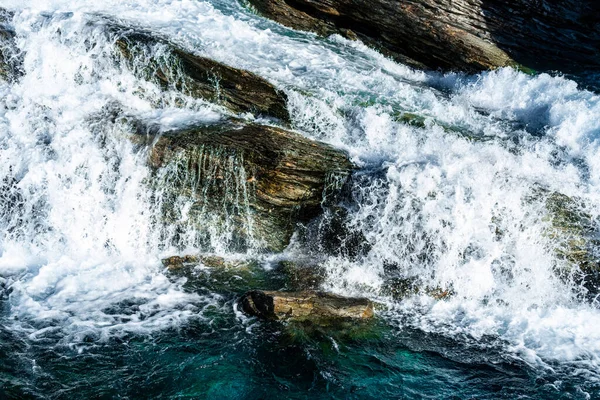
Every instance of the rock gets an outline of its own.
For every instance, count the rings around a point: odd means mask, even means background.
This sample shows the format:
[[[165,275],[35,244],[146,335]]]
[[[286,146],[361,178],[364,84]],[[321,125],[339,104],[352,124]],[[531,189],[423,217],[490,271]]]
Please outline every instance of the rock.
[[[5,80],[7,79],[8,75],[8,70],[6,62],[4,57],[2,48],[0,46],[0,79]],[[3,33],[4,32],[0,31],[0,43],[2,43],[3,39]]]
[[[326,293],[313,291],[295,292],[260,291],[250,291],[240,299],[239,306],[246,314],[269,320],[309,320],[314,321],[336,319],[368,319],[373,317],[373,303],[365,298],[348,298]]]
[[[265,268],[264,263],[254,258],[223,257],[207,254],[196,255],[175,256],[163,259],[162,263],[167,269],[168,274],[176,278],[185,277],[195,286],[206,286],[207,276],[200,276],[202,272],[207,272],[211,277],[219,280],[218,287],[223,291],[239,290],[238,293],[246,291],[253,287],[259,286],[267,289],[297,291],[318,289],[325,279],[325,270],[318,265],[310,262],[285,260],[276,263],[275,267],[271,268],[272,262],[268,262],[269,268]],[[224,286],[228,282],[234,282],[228,286]]]
[[[558,70],[572,72],[600,68],[600,6],[592,3],[573,0],[509,0],[315,0],[248,0],[260,13],[292,28],[313,31],[321,35],[338,33],[351,39],[357,38],[404,63],[417,67],[456,69],[472,72],[506,66],[523,66],[539,70]]]
[[[582,204],[575,199],[557,192],[546,193],[545,205],[548,211],[547,217],[549,225],[545,233],[554,243],[554,250],[559,258],[566,262],[556,268],[556,272],[562,277],[569,280],[573,279],[581,284],[595,297],[600,287],[600,234],[598,221],[594,221],[590,215],[582,208]]]
[[[296,291],[299,290],[317,290],[324,281],[326,277],[326,271],[317,264],[286,260],[280,262],[276,269],[277,271],[282,273],[285,278],[286,284],[286,288]]]
[[[173,272],[181,270],[188,266],[193,266],[198,265],[201,261],[200,256],[187,255],[183,256],[173,256],[162,260],[162,263],[168,270]]]
[[[19,75],[19,70],[21,62],[21,57],[14,55],[14,42],[15,34],[9,27],[8,22],[12,17],[11,13],[1,8],[0,9],[0,79],[5,80],[11,80],[15,78]]]
[[[211,268],[216,268],[227,269],[232,268],[236,269],[247,268],[250,266],[255,264],[255,260],[226,259],[226,258],[214,255],[187,255],[183,256],[173,256],[162,260],[163,265],[170,271],[173,272],[181,270],[188,267],[194,267],[200,265]]]
[[[289,121],[289,114],[287,108],[287,96],[263,78],[251,72],[231,67],[208,58],[197,56],[183,50],[168,41],[153,37],[148,34],[138,32],[134,33],[115,28],[119,32],[116,44],[120,53],[135,71],[146,79],[154,79],[164,86],[178,90],[185,94],[221,105],[237,113],[251,113],[279,119],[285,121]],[[164,47],[158,58],[152,49],[159,45]]]
[[[270,126],[230,122],[217,126],[201,127],[179,132],[173,132],[159,137],[150,152],[150,163],[155,171],[155,186],[172,194],[172,200],[163,201],[165,220],[169,223],[191,223],[200,230],[207,226],[227,236],[230,245],[241,251],[250,247],[268,251],[281,251],[287,246],[298,222],[308,222],[321,212],[321,204],[328,193],[341,187],[354,167],[345,153],[328,145],[308,139],[299,134]],[[193,203],[187,218],[179,213],[177,199],[182,197]],[[139,139],[153,143],[155,138],[143,136]]]
[[[450,297],[454,295],[453,289],[446,289],[438,287],[431,287],[420,283],[415,279],[395,277],[386,277],[383,285],[381,289],[380,294],[384,296],[388,296],[396,300],[401,300],[411,296],[422,294],[429,296],[437,300],[442,300]]]
[[[284,285],[280,275],[274,274],[255,258],[223,257],[212,254],[177,256],[167,258],[161,261],[166,268],[166,274],[172,281],[179,281],[184,278],[183,289],[192,293],[217,293],[232,298],[238,298],[240,294],[254,287],[261,287],[273,289],[279,289]]]
[[[340,256],[351,260],[355,260],[367,254],[371,248],[371,245],[361,230],[352,226],[349,216],[349,210],[343,207],[333,205],[326,208],[322,215],[317,219],[308,224],[299,231],[298,240],[310,253],[318,255],[323,254],[334,256]],[[348,192],[345,196],[349,196]]]

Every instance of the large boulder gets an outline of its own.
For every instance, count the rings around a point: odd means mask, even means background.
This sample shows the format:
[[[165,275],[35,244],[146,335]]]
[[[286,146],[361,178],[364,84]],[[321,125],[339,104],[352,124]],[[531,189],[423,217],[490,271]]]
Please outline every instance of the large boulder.
[[[139,140],[147,140],[153,144],[150,153],[150,163],[155,172],[155,184],[158,189],[168,192],[162,197],[166,221],[172,223],[193,223],[196,229],[210,228],[212,236],[219,231],[229,238],[230,245],[243,250],[249,247],[268,251],[280,251],[287,246],[298,222],[307,222],[319,214],[324,200],[343,185],[353,168],[346,153],[323,143],[311,140],[299,134],[276,127],[236,122],[215,125],[168,133],[156,138],[140,135]],[[184,216],[180,213],[177,198],[193,203]]]
[[[472,72],[498,67],[522,65],[539,70],[560,70],[566,72],[600,69],[600,6],[590,1],[565,0],[348,0],[248,0],[260,13],[283,24],[297,29],[313,31],[323,35],[338,33],[350,38],[358,38],[403,62],[418,67],[457,69]]]
[[[239,301],[239,305],[242,311],[249,315],[269,320],[293,320],[297,321],[308,320],[315,322],[336,319],[368,319],[373,317],[373,303],[365,298],[348,298],[326,293],[313,291],[296,292],[256,291],[247,292]]]
[[[116,44],[120,54],[133,70],[146,79],[153,79],[166,87],[173,88],[193,97],[200,98],[223,106],[237,113],[250,113],[279,119],[283,121],[289,121],[286,95],[263,78],[251,72],[226,65],[211,59],[192,54],[165,40],[142,32],[113,27],[117,32]]]

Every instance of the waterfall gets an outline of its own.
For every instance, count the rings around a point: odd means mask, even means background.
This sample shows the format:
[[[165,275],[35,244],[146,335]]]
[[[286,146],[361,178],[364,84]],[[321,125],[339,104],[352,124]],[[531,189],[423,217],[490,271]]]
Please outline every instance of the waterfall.
[[[288,95],[291,127],[308,137],[346,150],[358,168],[323,215],[303,228],[309,237],[296,236],[285,257],[315,256],[327,271],[323,288],[336,294],[368,296],[383,305],[378,314],[395,326],[408,326],[447,337],[496,338],[510,356],[532,366],[576,365],[590,379],[600,378],[600,316],[593,278],[580,272],[578,262],[599,263],[600,223],[600,97],[564,77],[541,74],[533,76],[508,68],[474,75],[417,71],[396,63],[361,44],[336,36],[320,38],[266,21],[238,2],[157,0],[86,2],[47,0],[24,2],[9,0],[0,4],[11,12],[4,23],[15,35],[2,41],[0,48],[12,68],[4,79],[0,73],[0,293],[6,293],[9,310],[1,323],[31,338],[58,337],[68,343],[179,328],[212,307],[232,307],[215,294],[185,292],[182,282],[168,279],[160,261],[162,257],[204,251],[225,255],[239,254],[244,246],[256,247],[251,206],[253,171],[244,170],[242,156],[208,148],[180,155],[158,173],[148,164],[148,148],[131,139],[136,135],[163,134],[200,125],[211,125],[232,117],[252,122],[274,123],[251,115],[236,114],[144,75],[144,69],[170,66],[163,45],[148,46],[128,62],[115,44],[119,37],[110,26],[129,26],[167,39],[187,50],[263,76]],[[442,301],[419,289],[398,301],[385,290],[393,280],[452,294]],[[351,233],[326,249],[328,226],[341,215],[343,230]],[[134,311],[113,311],[124,303],[136,305]],[[343,185],[332,176],[327,183],[337,190]],[[215,179],[226,181],[224,193],[217,190]],[[351,251],[359,240],[365,243],[359,251]]]

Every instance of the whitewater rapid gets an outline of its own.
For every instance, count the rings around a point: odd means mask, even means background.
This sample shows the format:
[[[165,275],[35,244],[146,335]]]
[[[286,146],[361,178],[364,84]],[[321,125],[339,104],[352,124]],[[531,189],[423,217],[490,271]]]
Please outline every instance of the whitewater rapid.
[[[107,21],[149,30],[191,51],[263,76],[288,94],[292,127],[307,136],[345,149],[362,170],[352,186],[348,223],[370,242],[370,250],[357,260],[333,255],[322,260],[329,274],[324,288],[343,294],[371,296],[387,306],[378,313],[392,323],[412,325],[424,331],[473,340],[494,336],[512,357],[543,368],[570,367],[594,380],[600,377],[600,311],[596,302],[582,301],[585,289],[573,281],[560,280],[552,271],[566,262],[555,255],[552,239],[543,233],[549,224],[543,200],[533,198],[538,188],[576,198],[598,227],[600,204],[600,97],[565,78],[543,74],[532,77],[508,68],[473,76],[416,71],[392,61],[359,43],[336,36],[322,39],[311,34],[295,32],[256,16],[251,9],[234,1],[95,1],[36,0],[24,5],[22,1],[0,0],[0,5],[15,13],[6,23],[15,32],[14,57],[22,57],[22,75],[12,82],[0,81],[0,179],[4,182],[0,213],[0,283],[9,288],[10,318],[3,323],[35,340],[52,334],[74,343],[89,335],[99,339],[128,332],[148,333],[185,324],[191,318],[201,318],[206,307],[231,307],[214,296],[191,295],[165,277],[160,261],[163,256],[194,251],[194,241],[173,244],[172,234],[161,229],[147,183],[146,153],[135,149],[129,138],[133,118],[166,129],[190,123],[215,123],[231,115],[216,106],[171,92],[137,78],[127,66],[115,63],[113,37],[106,30]],[[393,265],[402,278],[416,279],[423,285],[451,289],[454,296],[440,301],[418,294],[400,303],[381,295],[385,265]],[[107,312],[112,306],[134,300],[140,310],[124,315]],[[420,115],[418,124],[408,124],[401,116]],[[303,250],[293,243],[287,253]],[[115,112],[128,118],[112,118]]]

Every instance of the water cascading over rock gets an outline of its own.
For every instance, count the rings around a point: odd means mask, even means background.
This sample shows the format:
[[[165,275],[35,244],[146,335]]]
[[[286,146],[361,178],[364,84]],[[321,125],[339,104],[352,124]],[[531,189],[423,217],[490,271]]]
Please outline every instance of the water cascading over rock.
[[[279,252],[288,244],[298,222],[306,222],[318,215],[327,195],[341,187],[353,168],[346,154],[328,145],[310,140],[296,133],[274,127],[236,122],[230,122],[214,126],[201,127],[165,134],[157,138],[150,151],[150,164],[154,168],[167,222],[183,229],[196,227],[201,233],[200,245],[215,249],[210,242],[216,238],[239,250],[250,248]],[[182,209],[182,204],[190,204],[187,209]],[[152,143],[156,138],[150,137]]]
[[[250,249],[280,251],[288,244],[297,222],[306,222],[318,214],[327,191],[339,189],[353,168],[345,153],[328,145],[310,140],[299,134],[274,127],[248,123],[241,120],[226,120],[213,125],[192,126],[182,130],[158,133],[150,126],[139,126],[135,142],[150,146],[150,164],[154,170],[152,186],[163,217],[161,222],[176,242],[192,243],[204,249],[244,251]],[[117,53],[135,74],[147,80],[154,81],[166,89],[178,91],[187,96],[203,99],[237,114],[251,113],[285,123],[289,120],[285,94],[258,75],[189,53],[166,41],[143,32],[130,30],[111,24],[109,29],[115,32]]]
[[[145,79],[155,81],[164,87],[174,89],[192,97],[201,98],[226,108],[236,113],[251,113],[261,116],[275,118],[285,122],[289,120],[286,95],[263,78],[251,72],[235,68],[205,57],[192,54],[167,41],[143,32],[129,30],[121,27],[111,26],[117,33],[116,46],[123,57],[137,75]]]
[[[587,297],[593,299],[597,296],[600,288],[600,233],[597,229],[599,225],[584,208],[584,203],[557,192],[545,193],[545,202],[548,213],[545,217],[547,224],[546,234],[553,245],[553,250],[556,254],[559,262],[554,271],[565,280],[572,280],[585,288]]]

